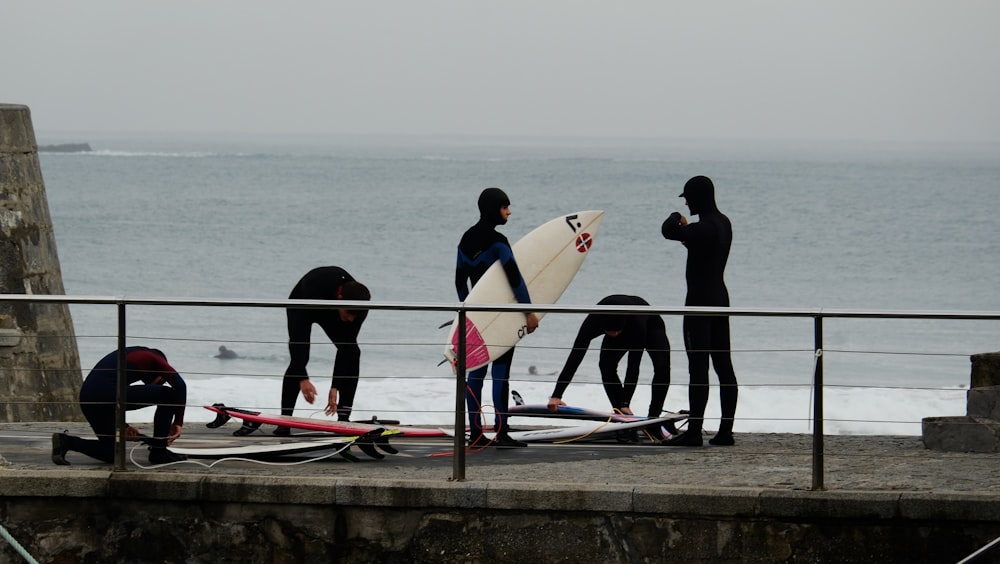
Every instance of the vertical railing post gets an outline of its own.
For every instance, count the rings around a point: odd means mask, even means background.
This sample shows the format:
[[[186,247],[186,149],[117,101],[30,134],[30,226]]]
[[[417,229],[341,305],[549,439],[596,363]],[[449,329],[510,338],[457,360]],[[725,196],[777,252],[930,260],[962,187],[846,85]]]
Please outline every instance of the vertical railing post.
[[[119,302],[117,307],[118,319],[117,370],[117,382],[116,405],[114,466],[114,471],[126,471],[126,446],[125,442],[126,416],[126,403],[127,389],[125,351],[126,345],[126,311],[124,302]]]
[[[823,378],[823,320],[821,315],[817,315],[814,319],[814,345],[815,357],[814,380],[813,444],[812,461],[812,490],[824,490],[824,416],[823,409],[824,405],[823,394],[824,385]]]
[[[466,337],[467,311],[463,308],[459,310],[457,323],[458,347],[456,359],[456,387],[453,456],[453,480],[460,481],[465,481],[465,414],[466,380]]]

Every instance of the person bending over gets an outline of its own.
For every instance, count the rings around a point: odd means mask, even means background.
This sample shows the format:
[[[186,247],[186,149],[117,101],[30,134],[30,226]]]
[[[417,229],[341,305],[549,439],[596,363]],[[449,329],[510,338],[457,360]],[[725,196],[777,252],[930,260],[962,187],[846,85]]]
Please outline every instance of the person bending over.
[[[556,412],[559,405],[565,405],[562,399],[567,388],[584,358],[592,340],[599,336],[603,336],[600,349],[599,367],[605,392],[613,409],[626,414],[633,414],[630,402],[637,387],[643,350],[647,353],[653,365],[651,401],[646,415],[651,418],[661,416],[670,381],[670,346],[664,321],[658,314],[611,314],[593,313],[586,316],[575,338],[572,349],[559,375],[548,405],[550,412]],[[600,300],[596,305],[617,306],[649,306],[648,302],[641,297],[617,294],[608,296]],[[624,382],[619,378],[618,367],[626,352],[628,355]]]
[[[290,359],[282,382],[281,411],[282,415],[292,415],[299,392],[310,405],[315,401],[317,390],[311,382],[306,368],[310,357],[311,331],[314,324],[319,326],[336,347],[336,354],[325,413],[330,416],[336,413],[340,422],[349,420],[360,374],[360,349],[357,336],[367,316],[368,310],[303,308],[290,307],[286,309]],[[289,295],[289,299],[369,301],[371,297],[367,287],[354,279],[345,269],[335,266],[325,266],[312,269],[300,279]],[[274,431],[274,435],[289,435],[290,428],[279,427]]]

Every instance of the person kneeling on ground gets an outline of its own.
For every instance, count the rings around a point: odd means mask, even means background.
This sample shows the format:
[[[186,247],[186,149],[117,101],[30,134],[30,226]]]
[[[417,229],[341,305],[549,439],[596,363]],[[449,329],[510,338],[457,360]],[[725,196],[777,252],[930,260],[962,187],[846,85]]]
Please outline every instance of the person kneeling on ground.
[[[185,460],[185,456],[169,451],[167,447],[181,435],[186,401],[186,385],[183,379],[167,361],[166,356],[160,350],[137,346],[125,348],[125,376],[129,384],[126,388],[126,411],[155,406],[153,438],[144,439],[150,447],[149,463],[160,464]],[[117,350],[108,354],[97,363],[84,381],[80,394],[81,409],[98,439],[85,439],[64,433],[57,433],[52,436],[52,461],[58,465],[70,465],[65,455],[71,450],[108,463],[114,463],[118,354]],[[137,428],[127,425],[126,440],[139,440],[141,436]]]

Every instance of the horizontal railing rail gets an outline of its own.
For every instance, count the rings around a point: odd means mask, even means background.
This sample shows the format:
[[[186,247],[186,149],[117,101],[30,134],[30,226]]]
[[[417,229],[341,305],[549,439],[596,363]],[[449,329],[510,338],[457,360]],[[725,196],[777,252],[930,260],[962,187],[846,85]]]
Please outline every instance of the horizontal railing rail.
[[[458,316],[458,324],[463,327],[469,312],[524,312],[578,314],[602,313],[631,315],[646,314],[681,316],[775,317],[813,319],[815,364],[813,378],[812,489],[824,489],[823,428],[823,327],[824,319],[896,319],[1000,321],[1000,311],[950,311],[868,310],[820,308],[774,308],[665,306],[623,306],[536,304],[489,304],[306,300],[274,299],[244,299],[93,296],[0,294],[0,303],[33,303],[95,305],[115,306],[118,316],[119,381],[117,406],[115,471],[125,471],[125,398],[124,355],[128,306],[162,306],[341,309],[441,312],[450,312]],[[465,360],[463,354],[459,354],[456,364],[455,430],[453,480],[465,480],[464,436],[465,424]],[[458,331],[459,351],[465,351],[464,331]]]

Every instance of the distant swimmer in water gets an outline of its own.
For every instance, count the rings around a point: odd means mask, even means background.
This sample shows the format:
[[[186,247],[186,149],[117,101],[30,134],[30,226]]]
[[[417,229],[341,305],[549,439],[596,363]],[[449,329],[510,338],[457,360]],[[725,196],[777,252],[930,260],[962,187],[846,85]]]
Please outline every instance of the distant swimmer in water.
[[[225,359],[229,359],[238,358],[238,356],[236,352],[232,350],[228,349],[224,346],[219,346],[219,354],[215,355],[215,358]]]

